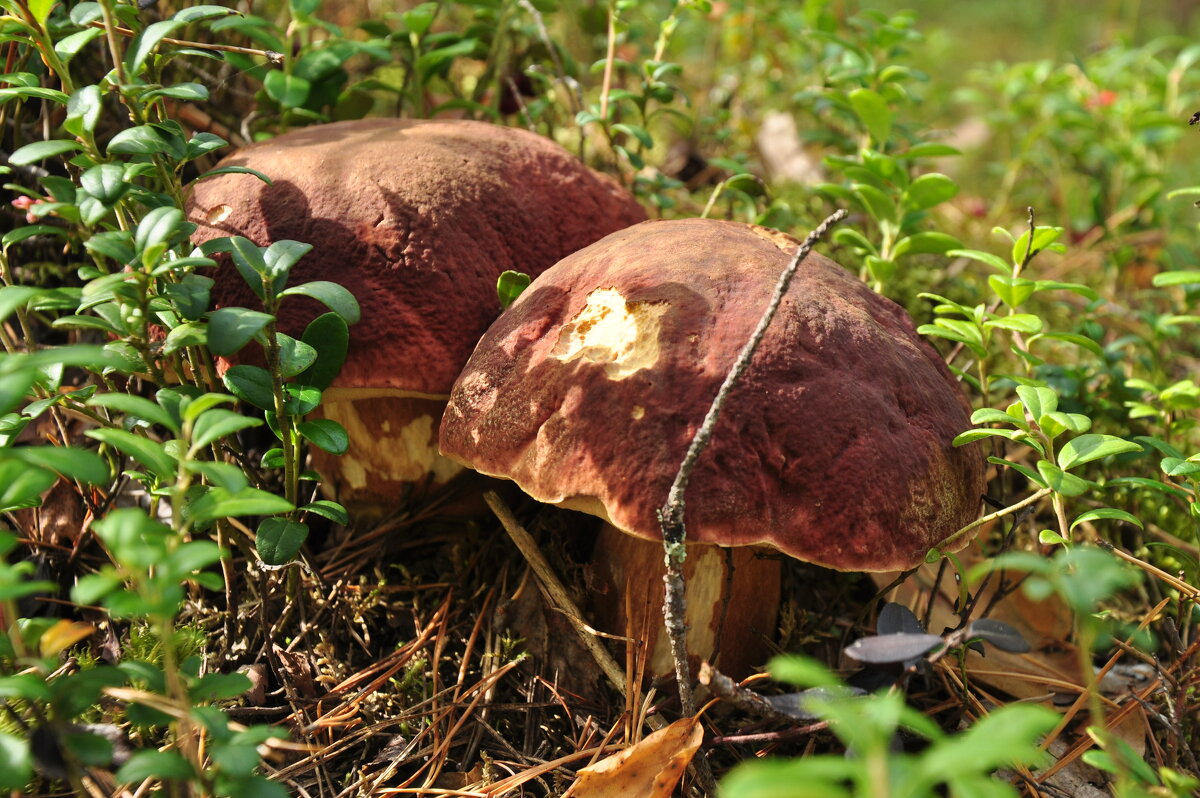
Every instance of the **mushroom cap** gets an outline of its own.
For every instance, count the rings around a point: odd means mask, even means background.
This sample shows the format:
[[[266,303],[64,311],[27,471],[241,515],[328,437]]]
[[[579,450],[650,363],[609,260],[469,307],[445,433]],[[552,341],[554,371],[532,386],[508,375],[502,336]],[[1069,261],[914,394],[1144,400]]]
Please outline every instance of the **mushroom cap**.
[[[351,289],[362,307],[362,321],[351,328],[351,348],[336,386],[444,398],[480,335],[500,312],[495,283],[505,269],[536,275],[563,257],[612,232],[645,219],[645,211],[614,180],[594,172],[551,140],[523,130],[472,121],[367,119],[302,128],[240,150],[218,165],[251,167],[273,179],[270,186],[248,173],[224,175],[197,183],[188,205],[188,217],[200,225],[192,239],[197,243],[236,233],[264,246],[285,238],[311,243],[314,249],[293,268],[288,284],[327,279]],[[214,304],[258,307],[258,300],[232,269],[213,288]],[[322,307],[299,297],[286,301],[278,323],[282,331],[297,337]]]
[[[455,385],[439,434],[442,453],[487,474],[514,479],[531,497],[591,512],[632,534],[661,541],[657,516],[687,448],[725,376],[756,325],[798,242],[783,233],[708,219],[645,223],[613,234],[546,270],[487,331]],[[969,426],[968,406],[948,369],[898,305],[874,293],[834,262],[813,253],[803,263],[748,369],[729,397],[710,443],[694,470],[685,502],[689,540],[727,545],[765,544],[800,559],[841,570],[898,570],[920,562],[930,547],[975,518],[985,485],[982,452],[974,445],[955,449],[951,439]]]

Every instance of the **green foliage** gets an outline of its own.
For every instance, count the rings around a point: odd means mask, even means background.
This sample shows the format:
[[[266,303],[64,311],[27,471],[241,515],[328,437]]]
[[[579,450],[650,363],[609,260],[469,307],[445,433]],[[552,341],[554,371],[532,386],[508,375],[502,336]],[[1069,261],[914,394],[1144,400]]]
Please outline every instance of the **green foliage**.
[[[1046,707],[1024,704],[1007,705],[977,720],[963,733],[948,735],[927,718],[906,705],[902,693],[885,692],[867,696],[834,697],[827,691],[805,699],[804,710],[828,722],[831,729],[848,751],[847,755],[821,754],[790,760],[770,760],[740,765],[722,782],[720,795],[742,798],[789,798],[886,795],[931,796],[1018,795],[1013,786],[992,778],[992,772],[1001,767],[1044,763],[1049,757],[1039,749],[1039,738],[1054,728],[1059,715]],[[772,675],[803,687],[828,686],[838,681],[817,664],[788,657],[771,662]],[[896,743],[902,730],[928,742],[918,754],[898,753]]]

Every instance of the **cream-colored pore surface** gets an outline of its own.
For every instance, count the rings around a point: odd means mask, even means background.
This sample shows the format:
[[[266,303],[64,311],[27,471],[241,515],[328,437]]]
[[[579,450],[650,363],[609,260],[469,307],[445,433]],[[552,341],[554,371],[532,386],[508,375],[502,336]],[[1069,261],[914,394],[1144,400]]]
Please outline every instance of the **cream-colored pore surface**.
[[[580,358],[603,364],[608,377],[615,380],[623,379],[642,369],[653,366],[659,358],[659,337],[662,316],[667,312],[667,302],[627,302],[617,289],[601,288],[588,295],[586,305],[576,317],[562,327],[552,355],[565,363]]]

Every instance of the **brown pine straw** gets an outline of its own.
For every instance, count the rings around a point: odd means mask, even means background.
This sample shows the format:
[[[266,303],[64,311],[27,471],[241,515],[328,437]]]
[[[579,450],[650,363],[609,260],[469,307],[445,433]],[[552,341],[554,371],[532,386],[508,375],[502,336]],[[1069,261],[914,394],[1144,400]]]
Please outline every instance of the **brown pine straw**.
[[[1112,715],[1105,720],[1105,729],[1110,731],[1120,725],[1136,709],[1141,710],[1141,701],[1145,701],[1162,686],[1162,677],[1157,677],[1140,692],[1131,691],[1138,700],[1128,700]],[[1056,763],[1038,776],[1038,782],[1045,782],[1096,744],[1094,739],[1086,735],[1081,737]],[[1088,696],[1084,691],[1066,712],[1059,724],[1043,743],[1042,749],[1048,748],[1073,718],[1087,704]],[[1153,622],[1173,598],[1167,596],[1146,615],[1125,642],[1127,646],[1139,632]],[[1168,674],[1177,669],[1200,648],[1200,640],[1196,640],[1167,670]],[[1119,649],[1096,675],[1097,683],[1118,663],[1124,652]],[[1097,718],[1092,721],[1098,724],[1102,720]]]

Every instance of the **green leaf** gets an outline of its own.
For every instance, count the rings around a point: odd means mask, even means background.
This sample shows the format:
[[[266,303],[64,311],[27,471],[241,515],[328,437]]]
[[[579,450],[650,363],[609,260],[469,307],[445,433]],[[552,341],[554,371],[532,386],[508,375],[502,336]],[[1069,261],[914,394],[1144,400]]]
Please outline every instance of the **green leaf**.
[[[948,775],[960,772],[968,765],[974,773],[988,773],[1003,766],[1040,764],[1050,758],[1038,746],[1041,736],[1053,729],[1061,717],[1049,707],[1027,704],[1010,704],[982,717],[964,732],[946,738],[937,742],[919,758],[919,767],[926,779],[934,783],[944,781]]]
[[[1165,287],[1170,286],[1200,283],[1200,271],[1188,270],[1180,270],[1176,271],[1161,272],[1153,276],[1152,282],[1155,287]]]
[[[271,179],[266,175],[261,172],[248,167],[238,166],[227,166],[217,168],[204,173],[197,177],[190,185],[203,180],[226,174],[250,174],[258,178],[268,185],[272,185]]]
[[[193,6],[182,9],[174,14],[173,19],[178,22],[185,24],[208,19],[233,15],[239,13],[234,9],[223,6],[210,4]]]
[[[349,336],[347,322],[336,313],[330,312],[317,317],[306,328],[302,338],[303,342],[316,350],[317,356],[316,361],[296,378],[299,383],[312,386],[320,390],[328,388],[336,377],[345,361],[349,345]]]
[[[25,307],[33,300],[44,294],[44,290],[28,286],[16,285],[0,286],[0,323],[17,310]]]
[[[142,419],[165,427],[178,434],[180,428],[178,424],[168,411],[156,403],[145,398],[131,394],[121,393],[106,393],[95,395],[86,402],[87,406],[114,409],[126,415]]]
[[[33,777],[33,760],[29,740],[0,730],[0,788],[21,793]]]
[[[273,381],[269,372],[260,367],[245,365],[239,365],[229,368],[223,377],[224,385],[236,396],[243,401],[265,410],[274,410],[274,396]]]
[[[131,507],[114,510],[93,524],[93,528],[121,564],[130,567],[142,568],[160,565],[168,547],[168,537],[173,533],[169,527],[149,517],[144,509]]]
[[[855,196],[864,209],[878,222],[895,222],[897,217],[895,205],[891,199],[881,190],[868,184],[856,183],[852,188]]]
[[[260,298],[264,297],[263,279],[269,276],[263,250],[247,238],[240,236],[231,236],[228,241],[230,254],[236,268],[249,286]]]
[[[86,431],[85,435],[114,447],[123,453],[133,458],[161,478],[166,479],[173,477],[177,471],[175,459],[167,454],[162,444],[120,429],[101,428]]]
[[[1057,410],[1058,400],[1058,395],[1053,389],[1039,386],[1021,385],[1016,388],[1016,392],[1022,403],[1032,418],[1038,419]]]
[[[341,504],[327,500],[319,500],[311,503],[300,508],[301,511],[311,513],[325,518],[338,524],[345,525],[349,524],[349,516],[347,511]]]
[[[112,205],[128,190],[129,185],[125,180],[123,167],[118,164],[109,163],[96,166],[83,172],[80,178],[80,184],[87,192],[106,205]]]
[[[126,54],[125,62],[127,74],[132,77],[137,75],[141,72],[146,60],[162,40],[183,25],[179,20],[169,19],[150,24],[137,35]]]
[[[261,560],[268,565],[283,565],[294,559],[308,536],[309,531],[307,525],[279,517],[263,519],[256,532],[255,545]]]
[[[266,275],[279,282],[281,287],[292,267],[304,256],[312,250],[313,245],[285,239],[272,243],[263,253],[263,259]]]
[[[281,377],[285,379],[295,376],[309,368],[316,360],[318,351],[308,344],[281,333],[276,335],[279,346],[279,369]]]
[[[49,140],[30,143],[19,148],[8,157],[8,163],[19,166],[26,166],[57,155],[68,152],[76,152],[82,149],[82,145],[75,141],[69,140]]]
[[[173,302],[180,315],[189,320],[194,321],[199,320],[207,312],[211,297],[211,289],[214,283],[213,279],[203,275],[187,274],[182,277],[178,283],[166,283],[163,287],[165,293]]]
[[[833,687],[841,685],[841,681],[827,668],[819,662],[807,657],[795,655],[776,656],[769,662],[768,670],[773,679],[805,688],[818,687]]]
[[[291,384],[284,385],[284,408],[286,413],[297,416],[303,416],[310,412],[320,404],[321,392],[312,386]]]
[[[446,65],[455,58],[462,56],[469,56],[473,54],[478,43],[477,39],[467,38],[446,46],[424,53],[417,59],[415,67],[417,73],[426,81],[437,70]]]
[[[198,323],[189,321],[172,329],[163,342],[163,353],[169,355],[183,348],[191,346],[201,346],[207,343],[207,327]]]
[[[309,421],[301,422],[298,426],[299,433],[307,440],[326,452],[337,455],[345,454],[349,445],[348,435],[343,427],[335,421],[327,419],[315,419]]]
[[[235,698],[249,690],[253,685],[250,679],[244,673],[209,673],[202,676],[188,688],[188,697],[194,703],[215,701]]]
[[[142,99],[150,99],[156,97],[165,97],[187,101],[202,102],[209,100],[209,91],[203,84],[190,82],[186,82],[149,91],[142,95]]]
[[[39,506],[40,502],[40,495],[51,487],[59,479],[56,474],[48,470],[30,467],[21,460],[13,459],[0,459],[0,513],[25,507]]]
[[[34,369],[26,369],[15,373],[0,376],[0,415],[7,413],[17,406],[29,396],[33,385],[39,373]]]
[[[301,106],[308,100],[312,87],[310,82],[300,77],[279,71],[270,71],[263,80],[263,86],[268,96],[284,108],[296,108]]]
[[[152,247],[169,245],[184,232],[191,228],[184,228],[185,221],[183,213],[180,209],[168,206],[151,209],[139,223],[135,234],[134,245],[137,250],[145,250]]]
[[[1031,251],[1035,253],[1046,250],[1060,237],[1063,231],[1063,227],[1037,226],[1034,231]],[[1013,263],[1022,263],[1029,245],[1029,231],[1027,230],[1013,243],[1012,254]]]
[[[279,296],[307,296],[320,302],[343,318],[347,324],[356,324],[360,318],[360,306],[350,291],[336,283],[325,281],[313,281],[289,288],[281,292]]]
[[[28,0],[27,5],[29,11],[37,21],[39,25],[44,26],[49,16],[51,11],[57,0]]]
[[[1138,444],[1115,436],[1099,434],[1086,434],[1077,437],[1068,442],[1060,449],[1057,459],[1059,466],[1065,470],[1069,470],[1081,464],[1117,454],[1142,451],[1142,447]]]
[[[230,463],[192,460],[187,462],[185,466],[189,472],[202,474],[210,485],[222,488],[231,493],[237,493],[248,486],[247,476],[240,468]]]
[[[1193,462],[1185,459],[1172,457],[1168,457],[1161,460],[1160,467],[1164,474],[1169,476],[1186,477],[1200,473],[1200,463]]]
[[[983,263],[1003,273],[1007,273],[1011,271],[1011,265],[1007,263],[1001,258],[993,254],[977,250],[961,249],[959,250],[952,250],[946,253],[950,257],[960,258],[965,258]]]
[[[511,270],[504,270],[497,281],[497,292],[502,308],[508,308],[530,284],[531,280],[530,276],[522,272]]]
[[[102,96],[100,88],[94,84],[81,87],[67,101],[66,115],[63,126],[67,131],[77,136],[91,135],[95,130],[102,112]]]
[[[261,426],[264,421],[260,419],[248,417],[232,411],[219,408],[214,408],[203,413],[193,422],[193,433],[192,450],[196,451],[218,440],[243,429]]]
[[[287,512],[296,508],[285,499],[268,492],[253,488],[245,488],[236,492],[231,492],[220,487],[214,487],[191,505],[192,517],[197,521],[207,521],[219,518],[250,515],[264,515]]]
[[[161,132],[149,125],[143,125],[121,130],[110,140],[107,151],[110,156],[115,154],[134,155],[149,155],[164,152],[170,149],[170,144]]]
[[[1014,310],[1024,303],[1035,291],[1035,282],[1024,278],[1014,278],[1008,275],[989,275],[988,282],[999,298],[1010,308]]]
[[[645,149],[653,149],[654,143],[652,136],[646,129],[636,125],[621,123],[617,123],[610,126],[611,130],[629,135],[637,140]]]
[[[31,466],[56,472],[61,475],[85,484],[96,485],[106,484],[110,478],[109,468],[105,460],[92,451],[70,447],[48,446],[20,446],[0,450],[0,456],[13,457]]]
[[[188,781],[196,776],[191,765],[180,754],[173,750],[163,751],[152,749],[140,749],[132,754],[115,774],[116,780],[124,784],[138,783],[150,778],[156,778],[166,781]]]
[[[859,88],[850,92],[848,97],[853,110],[876,143],[881,149],[885,146],[890,136],[893,116],[884,98],[875,91],[865,88]]]
[[[1010,330],[1026,334],[1036,334],[1041,332],[1043,328],[1043,323],[1040,317],[1032,314],[1012,314],[987,321],[984,326],[990,328],[997,328]]]
[[[1088,490],[1090,484],[1085,480],[1071,474],[1046,460],[1039,460],[1037,464],[1038,471],[1048,487],[1064,496],[1080,496]]]
[[[904,205],[913,210],[923,210],[933,207],[954,197],[959,191],[957,184],[950,178],[940,173],[931,173],[922,175],[912,182],[904,194]]]
[[[208,340],[210,351],[219,356],[231,355],[242,349],[261,330],[275,318],[269,314],[238,307],[228,307],[216,310],[209,315]]]
[[[1078,524],[1098,520],[1118,520],[1143,528],[1143,523],[1136,517],[1125,511],[1113,508],[1099,508],[1081,514],[1074,519],[1069,527],[1073,530]]]
[[[946,234],[935,232],[922,232],[901,239],[896,245],[893,251],[893,257],[897,258],[912,254],[942,254],[961,247],[961,242],[956,238]]]

